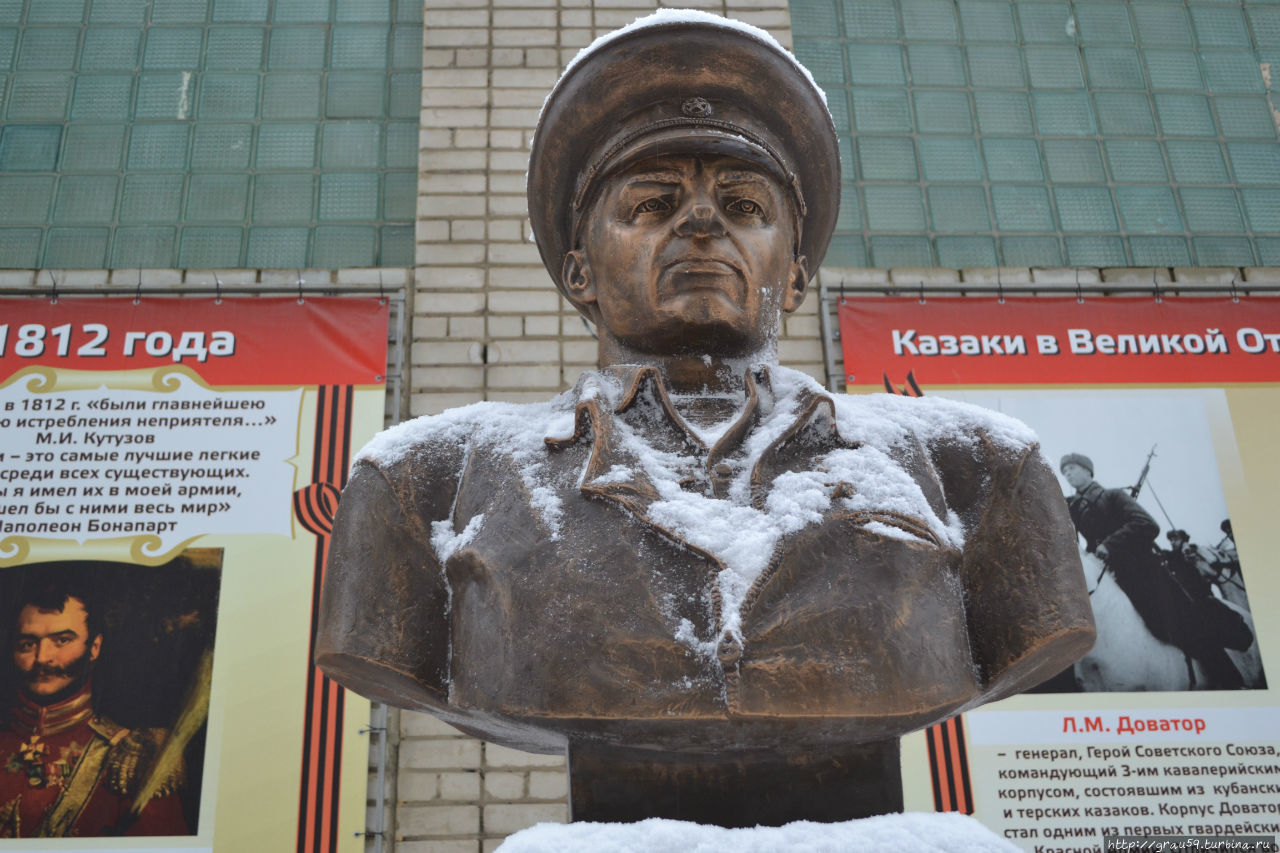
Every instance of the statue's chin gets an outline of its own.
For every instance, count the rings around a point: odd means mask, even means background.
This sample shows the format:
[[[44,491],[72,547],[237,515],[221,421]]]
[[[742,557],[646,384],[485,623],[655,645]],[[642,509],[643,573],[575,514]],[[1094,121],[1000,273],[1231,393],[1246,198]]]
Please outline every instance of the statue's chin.
[[[645,354],[663,358],[707,357],[718,360],[761,360],[758,354],[772,352],[765,342],[753,340],[739,334],[729,334],[714,326],[691,328],[683,338],[671,341],[659,347],[641,347],[632,349]]]
[[[771,351],[775,337],[757,328],[743,328],[749,324],[738,306],[733,306],[733,314],[722,310],[684,311],[677,319],[650,333],[619,339],[622,344],[633,351],[656,357],[708,356],[719,359],[747,358],[763,351]],[[709,309],[720,307],[713,304],[705,307]]]
[[[746,284],[736,270],[718,262],[700,264],[680,264],[667,269],[658,280],[658,295],[666,305],[677,305],[676,310],[681,313],[702,310],[740,312],[739,306],[745,298]]]

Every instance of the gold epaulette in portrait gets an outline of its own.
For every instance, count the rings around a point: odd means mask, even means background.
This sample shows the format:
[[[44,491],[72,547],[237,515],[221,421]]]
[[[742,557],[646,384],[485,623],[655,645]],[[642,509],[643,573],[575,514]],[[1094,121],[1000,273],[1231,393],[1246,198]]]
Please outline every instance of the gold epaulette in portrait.
[[[128,796],[136,796],[154,775],[160,780],[153,796],[165,796],[178,790],[185,783],[185,765],[180,751],[167,761],[162,755],[163,746],[169,735],[168,729],[148,728],[137,730],[124,730],[125,734],[113,746],[107,761],[106,780],[113,792]],[[162,761],[166,766],[158,766],[156,761]]]

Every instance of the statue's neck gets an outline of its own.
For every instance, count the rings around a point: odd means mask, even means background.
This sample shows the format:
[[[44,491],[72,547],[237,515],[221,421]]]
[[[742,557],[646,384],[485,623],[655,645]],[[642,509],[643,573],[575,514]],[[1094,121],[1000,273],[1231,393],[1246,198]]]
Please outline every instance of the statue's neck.
[[[673,405],[683,419],[699,428],[707,429],[735,419],[740,415],[746,400],[745,395],[740,392],[730,394],[675,394],[671,395]]]
[[[748,368],[757,364],[776,364],[776,353],[772,347],[740,356],[729,357],[691,354],[655,354],[638,351],[601,335],[599,349],[599,367],[603,369],[618,365],[639,365],[656,367],[662,372],[670,394],[683,396],[694,395],[715,399],[740,401],[745,393],[745,379]],[[719,407],[720,403],[712,403],[710,407]]]

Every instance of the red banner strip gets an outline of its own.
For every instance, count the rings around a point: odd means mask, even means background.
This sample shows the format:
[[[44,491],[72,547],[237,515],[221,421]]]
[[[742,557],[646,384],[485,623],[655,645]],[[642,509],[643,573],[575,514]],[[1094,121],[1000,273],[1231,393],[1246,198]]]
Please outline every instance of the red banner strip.
[[[903,385],[911,373],[920,386],[1018,384],[1024,385],[1218,383],[1225,374],[1242,383],[1280,381],[1280,298],[1153,298],[1145,296],[1093,298],[1059,297],[980,298],[974,297],[904,298],[890,297],[842,298],[838,306],[847,385],[864,386]]]
[[[233,298],[220,299],[174,298],[84,298],[51,300],[28,298],[0,298],[0,380],[30,364],[81,370],[127,370],[183,365],[194,369],[211,385],[295,386],[328,383],[367,385],[382,383],[385,374],[388,309],[387,301],[370,298]]]

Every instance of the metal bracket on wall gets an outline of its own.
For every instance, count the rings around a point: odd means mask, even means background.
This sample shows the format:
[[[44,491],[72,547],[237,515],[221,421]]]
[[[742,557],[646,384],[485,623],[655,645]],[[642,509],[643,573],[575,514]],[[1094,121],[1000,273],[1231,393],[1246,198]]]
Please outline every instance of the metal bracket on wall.
[[[371,718],[369,727],[361,730],[362,734],[366,733],[378,738],[377,750],[375,754],[371,743],[370,753],[376,755],[376,790],[373,797],[372,825],[367,827],[365,831],[356,835],[367,839],[373,839],[372,853],[382,853],[386,834],[385,820],[386,798],[387,742],[388,711],[387,706],[381,703],[374,703],[371,710]]]

